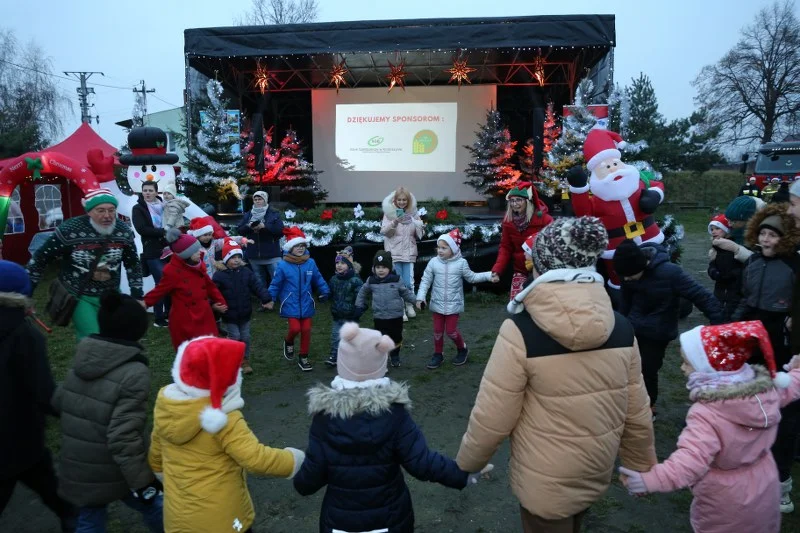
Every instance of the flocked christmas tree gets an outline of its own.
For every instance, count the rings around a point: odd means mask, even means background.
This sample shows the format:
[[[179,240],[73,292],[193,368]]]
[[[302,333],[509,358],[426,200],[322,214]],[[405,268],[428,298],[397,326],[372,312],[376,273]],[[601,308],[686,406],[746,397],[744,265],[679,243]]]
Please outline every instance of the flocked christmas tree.
[[[469,164],[465,172],[470,178],[464,182],[474,187],[477,192],[490,196],[504,196],[519,180],[521,174],[519,170],[515,169],[512,161],[515,156],[516,141],[511,141],[509,129],[503,126],[500,114],[497,110],[491,109],[487,112],[486,122],[476,134],[477,140],[470,146],[465,146],[472,156],[473,160]]]
[[[277,185],[281,187],[281,200],[289,202],[297,206],[312,206],[317,202],[323,201],[329,193],[321,187],[317,177],[320,173],[305,156],[304,149],[294,130],[288,128],[278,148],[272,148],[272,130],[268,131],[264,151],[265,169],[263,173],[253,176],[253,181],[262,185]]]
[[[237,183],[247,175],[243,160],[236,149],[239,142],[238,134],[228,122],[228,101],[223,98],[222,84],[215,80],[209,80],[205,89],[209,104],[202,110],[195,139],[188,152],[182,176],[196,187],[204,188],[208,191],[216,191],[222,183]]]

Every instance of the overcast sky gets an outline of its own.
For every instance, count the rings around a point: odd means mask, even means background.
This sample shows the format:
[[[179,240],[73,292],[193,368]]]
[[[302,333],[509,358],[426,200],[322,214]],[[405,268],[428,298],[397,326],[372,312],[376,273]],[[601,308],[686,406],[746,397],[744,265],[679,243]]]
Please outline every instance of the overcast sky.
[[[183,30],[187,28],[227,26],[250,6],[250,0],[138,0],[134,2],[99,0],[0,0],[0,27],[13,29],[21,41],[36,41],[52,59],[55,71],[103,71],[106,77],[95,75],[89,82],[95,89],[93,114],[100,114],[100,125],[92,125],[111,144],[118,146],[125,141],[125,132],[113,122],[129,118],[135,100],[131,88],[142,79],[157,92],[148,96],[148,111],[153,112],[181,105],[184,81]],[[653,80],[662,113],[671,119],[691,114],[695,92],[691,82],[703,65],[715,62],[738,40],[740,28],[750,22],[758,10],[770,4],[770,0],[610,0],[603,2],[579,0],[546,1],[496,0],[412,0],[390,1],[364,0],[319,0],[321,22],[348,20],[456,17],[492,17],[558,14],[616,14],[615,82],[627,84],[642,71]],[[79,125],[80,115],[76,93],[77,81],[58,80],[59,85],[75,100],[75,112],[65,120],[65,137]]]

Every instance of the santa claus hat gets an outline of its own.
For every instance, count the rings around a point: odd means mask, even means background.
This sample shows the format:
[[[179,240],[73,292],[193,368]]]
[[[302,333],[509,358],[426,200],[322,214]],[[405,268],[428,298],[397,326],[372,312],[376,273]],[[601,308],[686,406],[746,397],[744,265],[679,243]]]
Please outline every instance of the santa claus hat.
[[[522,245],[522,248],[524,252],[532,256],[533,254],[534,244],[536,235],[531,235],[526,239]]]
[[[711,235],[711,229],[715,227],[721,229],[726,233],[730,233],[730,223],[725,215],[721,213],[712,218],[708,225],[708,231]]]
[[[241,247],[235,240],[231,239],[226,239],[223,244],[222,250],[223,256],[223,263],[227,263],[229,259],[236,255],[243,256],[243,252]]]
[[[791,382],[787,373],[777,371],[773,349],[768,334],[761,321],[747,321],[714,326],[698,326],[680,335],[681,347],[687,360],[697,372],[712,374],[719,372],[739,371],[751,356],[755,348],[759,348],[764,358],[768,370],[776,387],[787,388]]]
[[[308,240],[302,230],[296,226],[292,226],[288,227],[284,227],[283,231],[286,241],[282,248],[286,252],[290,252],[293,247],[302,244],[308,244]]]
[[[227,424],[227,415],[222,409],[222,400],[228,390],[241,384],[240,368],[245,352],[245,344],[241,342],[209,336],[205,336],[186,341],[179,346],[172,370],[172,377],[176,385],[183,393],[196,398],[210,397],[210,405],[205,407],[200,414],[201,425],[204,430],[212,434],[220,431]]]
[[[198,217],[191,219],[188,233],[195,237],[199,237],[206,234],[214,232],[214,225],[210,222],[214,219],[209,216],[204,217]]]
[[[462,236],[460,231],[457,227],[449,232],[438,237],[438,240],[442,240],[446,242],[454,254],[459,253],[462,240]]]
[[[588,133],[583,146],[584,157],[587,169],[591,172],[601,162],[610,158],[620,158],[621,156],[619,149],[623,149],[627,145],[618,133],[604,129],[598,128],[594,128]]]

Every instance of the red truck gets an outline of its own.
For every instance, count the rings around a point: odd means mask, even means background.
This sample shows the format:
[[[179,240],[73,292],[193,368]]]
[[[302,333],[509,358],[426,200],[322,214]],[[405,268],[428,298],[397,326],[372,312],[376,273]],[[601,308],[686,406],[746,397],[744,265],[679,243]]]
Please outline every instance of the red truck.
[[[759,148],[755,163],[754,174],[757,184],[761,189],[774,178],[778,177],[782,181],[793,181],[794,177],[800,174],[800,141],[793,140],[789,141],[765,143]]]

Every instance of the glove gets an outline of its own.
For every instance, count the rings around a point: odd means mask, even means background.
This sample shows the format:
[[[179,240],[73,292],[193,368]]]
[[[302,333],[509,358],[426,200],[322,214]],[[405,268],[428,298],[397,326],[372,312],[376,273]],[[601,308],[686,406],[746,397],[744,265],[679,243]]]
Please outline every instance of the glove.
[[[623,483],[630,495],[637,495],[646,494],[648,490],[643,480],[641,473],[621,466],[619,468],[619,472],[623,477]]]
[[[325,294],[323,294],[319,296],[319,300],[320,302],[324,302],[328,300],[329,299],[329,295]]]
[[[292,453],[294,459],[294,463],[293,470],[291,474],[287,479],[292,479],[299,471],[304,461],[306,454],[301,450],[291,447],[283,448]]]
[[[156,478],[149,484],[137,490],[131,491],[134,498],[147,505],[151,505],[158,495],[163,495],[163,484]]]
[[[721,238],[719,239],[714,239],[711,244],[718,249],[731,252],[736,253],[739,247],[739,245],[732,241],[728,239]]]
[[[588,182],[588,177],[586,172],[582,166],[574,166],[567,171],[567,180],[571,187],[578,188],[582,188],[586,186]]]
[[[640,195],[639,204],[640,209],[645,213],[650,214],[654,213],[661,201],[661,196],[658,192],[651,190],[643,190]]]
[[[468,475],[466,487],[477,484],[480,478],[485,474],[487,474],[492,471],[494,467],[493,464],[487,464],[480,472],[471,473]]]

